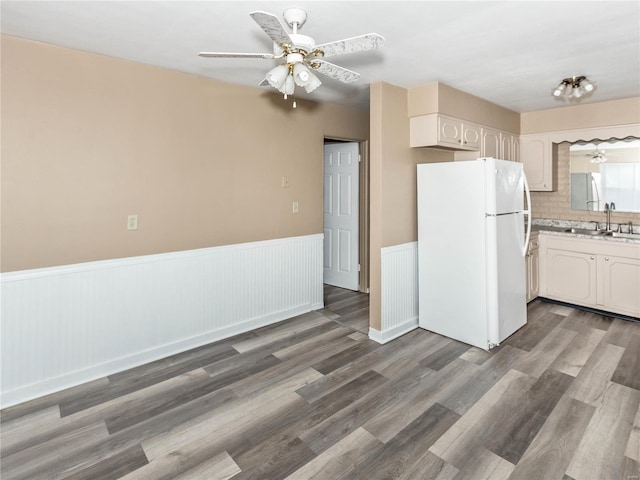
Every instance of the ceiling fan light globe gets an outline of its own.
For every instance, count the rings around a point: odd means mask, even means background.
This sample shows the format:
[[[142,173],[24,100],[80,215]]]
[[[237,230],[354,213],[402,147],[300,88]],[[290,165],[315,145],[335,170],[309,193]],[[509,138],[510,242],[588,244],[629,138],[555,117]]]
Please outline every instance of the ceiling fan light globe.
[[[286,78],[284,86],[284,91],[285,95],[291,95],[294,93],[295,89],[295,83],[294,79],[292,75],[290,75],[286,77]]]
[[[289,73],[289,69],[287,65],[280,65],[267,72],[266,79],[269,84],[275,88],[281,91],[284,87],[284,85]]]
[[[317,76],[310,72],[309,73],[309,80],[305,86],[304,87],[304,88],[307,93],[310,93],[322,84],[322,83]]]
[[[593,91],[594,90],[594,86],[590,81],[586,80],[582,83],[582,86],[585,92],[588,93]]]
[[[555,97],[559,97],[563,95],[566,90],[567,85],[564,83],[560,83],[555,89],[553,92],[553,94]]]

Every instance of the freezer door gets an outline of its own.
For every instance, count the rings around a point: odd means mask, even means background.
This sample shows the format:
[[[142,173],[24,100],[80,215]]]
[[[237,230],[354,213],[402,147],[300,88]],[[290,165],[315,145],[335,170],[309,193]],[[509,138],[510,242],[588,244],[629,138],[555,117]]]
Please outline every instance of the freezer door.
[[[489,336],[491,343],[497,345],[524,325],[527,319],[526,300],[525,260],[522,255],[522,245],[524,241],[524,214],[520,213],[487,217],[487,250],[488,266],[487,275]]]
[[[501,214],[522,211],[524,207],[524,172],[522,164],[498,159],[488,158],[485,160],[486,170],[485,179],[486,183],[487,199],[487,213],[492,214]]]

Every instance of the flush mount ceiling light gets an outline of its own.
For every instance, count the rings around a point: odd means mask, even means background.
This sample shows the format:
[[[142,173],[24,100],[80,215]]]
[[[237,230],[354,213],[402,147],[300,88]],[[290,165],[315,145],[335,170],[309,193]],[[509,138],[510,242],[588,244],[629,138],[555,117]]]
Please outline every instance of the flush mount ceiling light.
[[[563,100],[576,101],[592,93],[595,89],[595,84],[589,80],[584,76],[572,76],[574,77],[569,77],[562,80],[553,91],[553,96]]]
[[[218,58],[255,58],[284,60],[284,62],[269,71],[260,85],[269,85],[283,93],[285,98],[293,94],[296,86],[303,87],[308,94],[322,84],[314,71],[344,83],[350,83],[359,79],[359,74],[343,67],[327,62],[324,58],[338,55],[361,52],[375,49],[384,44],[384,37],[376,33],[371,33],[318,45],[313,38],[297,33],[306,21],[308,16],[304,10],[297,8],[289,8],[284,13],[284,19],[291,28],[293,33],[287,32],[277,16],[266,12],[256,11],[249,14],[273,42],[273,53],[244,53],[200,52],[199,56]]]

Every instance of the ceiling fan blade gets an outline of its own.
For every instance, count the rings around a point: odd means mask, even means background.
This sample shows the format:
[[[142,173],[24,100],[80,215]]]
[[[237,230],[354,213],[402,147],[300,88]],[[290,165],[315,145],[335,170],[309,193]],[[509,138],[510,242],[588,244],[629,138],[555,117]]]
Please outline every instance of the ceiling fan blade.
[[[328,62],[318,59],[314,59],[313,63],[317,62],[319,65],[315,70],[322,74],[335,79],[344,83],[351,83],[357,81],[360,75],[359,73],[350,70]]]
[[[369,33],[363,35],[336,41],[318,45],[316,46],[316,50],[320,50],[324,53],[324,57],[328,57],[338,55],[358,52],[376,49],[384,44],[385,40],[381,35],[374,33]]]
[[[271,59],[275,58],[275,54],[265,53],[237,53],[215,52],[200,52],[198,55],[202,57],[221,58],[256,58]]]
[[[293,45],[293,42],[279,20],[278,17],[267,12],[259,11],[250,12],[250,15],[269,37],[274,42],[279,45]]]
[[[270,85],[267,79],[266,78],[262,80],[259,84],[259,86],[268,86]]]

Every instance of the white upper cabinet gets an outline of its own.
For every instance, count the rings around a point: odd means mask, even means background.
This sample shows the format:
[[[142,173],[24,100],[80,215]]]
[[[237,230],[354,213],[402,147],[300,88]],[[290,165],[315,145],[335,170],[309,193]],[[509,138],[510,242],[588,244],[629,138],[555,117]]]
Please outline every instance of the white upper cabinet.
[[[482,130],[482,140],[481,157],[490,157],[502,159],[507,159],[502,155],[501,148],[501,132],[497,130],[489,128],[483,127]]]
[[[518,162],[520,161],[520,152],[519,137],[520,136],[505,132],[500,132],[500,148],[501,158],[507,160]]]
[[[440,146],[458,150],[471,150],[480,151],[481,147],[481,137],[482,127],[472,123],[438,114],[430,114],[410,118],[410,147],[436,147]]]
[[[429,114],[410,118],[410,147],[445,147],[456,151],[455,160],[469,160],[481,157],[491,157],[513,161],[519,161],[519,137],[513,134],[440,114]]]
[[[523,164],[525,174],[528,180],[529,186],[532,191],[552,191],[556,188],[553,164],[552,148],[550,139],[548,135],[521,135],[520,141],[521,160]]]

